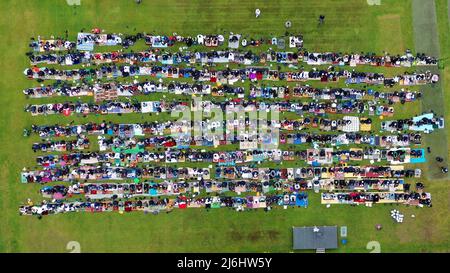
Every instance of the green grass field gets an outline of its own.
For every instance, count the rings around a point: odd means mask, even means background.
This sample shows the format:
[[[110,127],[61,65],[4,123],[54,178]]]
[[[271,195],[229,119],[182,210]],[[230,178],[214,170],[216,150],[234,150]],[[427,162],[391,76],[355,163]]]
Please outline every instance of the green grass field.
[[[258,0],[252,1],[218,0],[214,1],[196,0],[144,0],[139,6],[132,0],[107,0],[95,1],[81,0],[81,6],[69,6],[65,0],[16,1],[2,0],[0,31],[2,38],[0,45],[0,68],[2,72],[0,79],[0,210],[2,214],[0,224],[0,252],[68,252],[65,245],[70,241],[79,241],[82,252],[290,252],[292,247],[292,226],[315,225],[348,225],[348,243],[339,247],[336,252],[369,252],[365,245],[370,241],[380,241],[382,252],[450,252],[449,219],[449,179],[437,174],[437,165],[423,166],[425,173],[422,180],[433,197],[433,208],[398,207],[405,215],[404,223],[396,225],[389,216],[392,205],[376,205],[371,208],[364,207],[334,206],[330,208],[320,205],[320,196],[310,193],[310,206],[306,209],[275,209],[268,213],[261,210],[238,213],[227,209],[210,210],[192,209],[157,215],[105,213],[92,215],[87,213],[57,215],[41,218],[19,216],[18,208],[28,197],[40,201],[39,185],[25,185],[20,183],[19,174],[22,168],[34,165],[34,155],[30,147],[37,137],[23,138],[22,131],[33,124],[69,123],[72,119],[77,123],[87,122],[83,117],[32,117],[23,111],[23,107],[32,101],[23,96],[21,89],[37,85],[37,81],[28,81],[21,72],[30,64],[25,54],[31,37],[57,35],[63,36],[67,29],[72,40],[78,31],[99,27],[109,32],[124,33],[149,32],[171,34],[226,33],[231,32],[259,36],[285,35],[284,21],[292,21],[291,33],[298,32],[304,35],[305,47],[312,51],[359,51],[402,53],[407,49],[415,50],[429,47],[418,37],[417,22],[427,22],[413,11],[413,0],[381,0],[380,6],[369,6],[366,0],[292,0],[276,1]],[[446,122],[450,122],[450,24],[446,0],[436,0],[435,39],[445,66],[441,71],[441,85],[426,90],[427,100],[396,109],[396,117],[409,117],[431,108],[446,115]],[[449,126],[445,130],[426,139],[427,145],[433,147],[432,162],[437,154],[450,158]],[[89,120],[141,121],[141,114],[130,114],[125,117],[113,116],[89,117]],[[319,14],[326,14],[326,23],[319,28],[317,21]],[[261,8],[261,18],[254,19],[255,8]],[[376,232],[374,225],[383,224],[383,230]],[[387,74],[398,73],[398,69],[382,71]]]

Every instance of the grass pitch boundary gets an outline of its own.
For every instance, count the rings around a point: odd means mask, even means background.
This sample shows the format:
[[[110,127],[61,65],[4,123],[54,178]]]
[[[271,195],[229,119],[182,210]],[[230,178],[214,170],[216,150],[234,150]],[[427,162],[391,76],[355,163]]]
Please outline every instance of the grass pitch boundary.
[[[427,1],[419,0],[412,0],[413,26],[414,39],[416,52],[425,53],[440,58],[439,38],[437,28],[437,21],[435,4],[434,0]],[[425,141],[432,151],[430,155],[428,167],[428,176],[432,179],[446,179],[448,175],[443,174],[440,169],[440,165],[436,164],[435,157],[438,156],[443,157],[446,163],[448,160],[448,153],[441,147],[448,147],[446,130],[438,130],[425,137]],[[442,74],[441,81],[436,84],[424,87],[424,91],[425,95],[422,100],[422,109],[424,112],[433,111],[439,116],[445,116],[445,105],[444,94],[442,86]],[[430,70],[434,73],[440,73],[439,68],[423,69],[424,70]]]

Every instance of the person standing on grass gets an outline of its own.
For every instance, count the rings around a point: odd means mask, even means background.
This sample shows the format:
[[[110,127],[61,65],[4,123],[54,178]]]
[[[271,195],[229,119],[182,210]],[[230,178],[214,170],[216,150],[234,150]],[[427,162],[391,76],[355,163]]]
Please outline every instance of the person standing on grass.
[[[256,8],[255,13],[256,18],[258,18],[260,15],[261,12],[258,8],[257,10]]]
[[[322,25],[324,23],[325,17],[324,15],[320,15],[319,18],[319,24]]]

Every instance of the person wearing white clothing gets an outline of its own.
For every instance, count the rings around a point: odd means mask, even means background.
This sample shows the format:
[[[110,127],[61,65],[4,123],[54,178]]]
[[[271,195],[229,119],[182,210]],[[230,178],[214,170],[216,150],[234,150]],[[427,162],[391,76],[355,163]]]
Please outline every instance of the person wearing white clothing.
[[[255,13],[257,19],[259,17],[261,12],[259,11],[261,10],[257,9],[256,8]]]

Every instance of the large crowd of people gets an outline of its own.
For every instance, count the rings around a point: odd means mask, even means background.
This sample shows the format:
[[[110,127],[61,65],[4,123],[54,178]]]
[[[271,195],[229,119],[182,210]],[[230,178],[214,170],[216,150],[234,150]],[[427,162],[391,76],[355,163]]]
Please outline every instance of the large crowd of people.
[[[227,38],[220,34],[201,34],[194,36],[143,34],[108,34],[94,28],[91,33],[79,32],[75,41],[58,38],[31,40],[28,56],[31,66],[24,71],[24,76],[41,84],[21,91],[31,102],[23,108],[33,116],[58,114],[65,118],[104,115],[101,122],[34,124],[23,134],[35,138],[31,146],[37,167],[24,168],[20,177],[22,183],[42,184],[40,192],[45,201],[35,203],[29,200],[18,209],[21,215],[47,215],[74,212],[169,212],[175,208],[231,208],[238,211],[262,208],[268,211],[273,207],[309,207],[308,192],[320,193],[322,204],[370,205],[375,204],[400,204],[431,207],[431,196],[419,182],[414,189],[408,182],[411,178],[420,179],[422,171],[409,164],[426,162],[426,152],[421,147],[422,135],[444,127],[444,119],[431,113],[409,118],[395,119],[396,108],[429,95],[411,86],[433,84],[439,81],[439,75],[426,70],[426,66],[437,66],[437,58],[420,53],[391,54],[324,52],[313,52],[303,48],[303,35],[257,38],[231,33]],[[158,118],[159,114],[179,112],[187,107],[192,112],[211,113],[215,110],[236,113],[280,111],[282,118],[267,120],[267,125],[280,131],[263,133],[256,130],[262,120],[245,118],[219,121],[203,118],[192,120],[177,120]],[[384,69],[425,67],[420,73],[405,69],[398,73],[368,72],[364,66],[380,67]],[[121,114],[138,113],[142,121],[112,122],[109,114]],[[135,52],[132,46],[141,40],[149,47]],[[114,50],[96,48],[114,46]],[[263,144],[277,144],[272,149]],[[47,103],[37,102],[47,97]],[[196,97],[209,97],[198,101]],[[321,81],[321,88],[314,86]]]
[[[173,150],[172,149],[151,151],[142,149],[137,150],[133,153],[118,150],[109,152],[81,152],[43,155],[36,158],[37,165],[47,168],[52,168],[60,166],[71,166],[105,164],[110,164],[114,166],[118,166],[133,167],[141,163],[182,163],[186,162],[199,163],[213,163],[224,166],[233,166],[237,164],[245,164],[261,162],[278,162],[289,161],[304,162],[310,164],[317,162],[326,163],[330,164],[334,162],[343,163],[366,160],[373,160],[379,162],[388,162],[392,164],[401,163],[410,163],[411,159],[420,158],[424,158],[424,153],[421,149],[399,148],[385,149],[359,148],[343,149],[324,148],[320,149],[310,149],[298,151],[293,151],[276,149],[272,150],[255,150],[221,151],[219,152],[193,149]]]
[[[212,170],[210,168],[170,167],[162,166],[146,165],[135,167],[117,167],[85,165],[76,167],[68,166],[22,172],[22,183],[41,183],[70,181],[87,180],[114,180],[139,179],[172,179],[195,180],[210,179]],[[217,179],[247,179],[261,181],[278,179],[287,180],[293,180],[301,178],[312,178],[316,177],[323,178],[388,178],[414,177],[417,176],[414,169],[405,169],[401,166],[396,167],[392,166],[358,166],[336,167],[315,167],[293,168],[254,168],[246,166],[240,166],[220,167],[215,168],[213,177]]]
[[[325,114],[367,114],[388,116],[394,115],[394,107],[388,104],[374,105],[366,101],[356,101],[350,100],[339,102],[333,102],[329,101],[317,102],[312,101],[308,102],[293,101],[289,100],[273,102],[257,101],[252,101],[236,99],[221,102],[203,101],[199,102],[193,101],[189,103],[182,101],[169,101],[165,100],[155,101],[107,101],[99,103],[77,102],[71,102],[27,105],[24,111],[32,113],[30,115],[42,115],[59,114],[63,115],[80,114],[84,115],[93,114],[112,114],[143,113],[158,113],[171,112],[179,110],[184,107],[189,107],[191,111],[197,111],[201,109],[208,112],[215,108],[221,110],[224,114],[228,111],[258,111],[270,109],[282,112],[294,112],[298,114],[309,113],[316,115]]]
[[[251,135],[239,135],[231,134],[213,135],[201,134],[193,136],[189,134],[182,134],[175,136],[128,137],[123,137],[119,136],[109,137],[100,136],[98,142],[99,151],[104,151],[131,150],[135,149],[139,151],[144,149],[173,148],[187,149],[188,148],[204,148],[221,145],[242,145],[248,142],[255,142],[258,144],[269,141],[281,146],[286,145],[291,148],[296,145],[312,144],[331,145],[339,147],[358,144],[372,145],[382,147],[407,147],[411,145],[418,145],[422,143],[422,139],[420,133],[415,133],[391,135],[374,135],[358,133],[326,134],[317,134],[307,132],[303,133],[282,133],[278,135],[263,135],[259,134]],[[76,140],[50,140],[33,143],[32,148],[35,152],[69,151],[89,149],[90,141],[85,135],[78,135]]]
[[[245,91],[243,87],[233,86],[227,84],[216,86],[208,84],[192,84],[173,81],[167,84],[147,80],[142,82],[136,81],[132,83],[112,83],[108,82],[104,83],[72,85],[68,83],[57,82],[51,85],[46,85],[22,90],[27,97],[34,98],[40,98],[58,96],[76,97],[85,96],[93,96],[97,93],[108,91],[113,91],[119,96],[127,97],[141,95],[146,95],[154,93],[164,93],[180,95],[202,95],[223,96],[227,95],[240,97],[245,96]],[[386,100],[390,103],[402,102],[402,103],[414,101],[422,96],[422,92],[408,91],[403,90],[390,92],[381,92],[370,89],[366,90],[346,88],[329,88],[319,89],[306,85],[286,86],[256,85],[250,84],[248,99],[260,98],[265,99],[297,99],[332,100],[366,100],[381,101]]]
[[[39,204],[29,204],[20,206],[19,211],[21,215],[48,215],[75,212],[112,212],[116,211],[123,212],[141,211],[148,212],[170,211],[175,208],[183,209],[190,208],[204,208],[208,209],[227,208],[232,208],[241,211],[245,209],[254,209],[263,208],[267,211],[276,206],[308,207],[308,197],[306,193],[293,193],[291,194],[284,194],[261,196],[249,196],[245,197],[225,196],[191,197],[181,196],[171,199],[167,197],[163,198],[159,198],[155,197],[151,199],[144,198],[133,200],[134,199],[120,200],[102,200],[66,201],[58,200],[51,202],[44,201]]]

